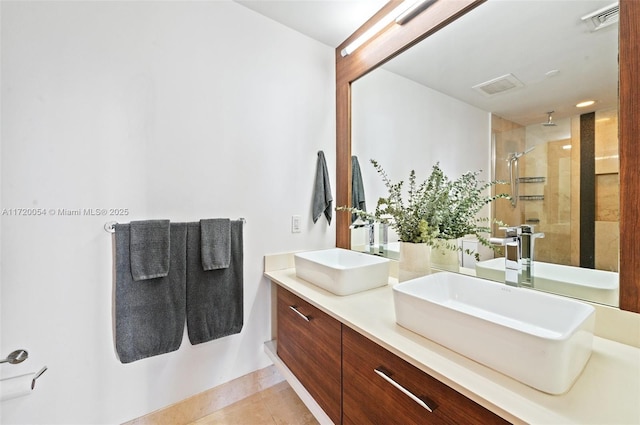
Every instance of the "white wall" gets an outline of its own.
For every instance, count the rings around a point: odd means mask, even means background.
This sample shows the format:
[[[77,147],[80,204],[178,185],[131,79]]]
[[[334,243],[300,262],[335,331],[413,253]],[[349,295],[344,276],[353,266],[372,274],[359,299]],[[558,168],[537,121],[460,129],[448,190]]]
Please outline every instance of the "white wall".
[[[410,169],[415,169],[418,183],[426,179],[435,163],[439,162],[442,169],[448,176],[455,179],[465,172],[482,170],[481,178],[489,181],[491,164],[490,113],[477,108],[383,69],[378,69],[353,83],[352,88],[352,152],[358,157],[362,172],[368,211],[374,212],[378,197],[389,195],[380,178],[369,160],[374,159],[380,163],[394,183],[403,180],[407,186]]]
[[[18,366],[1,365],[3,376],[49,367],[31,396],[3,402],[0,423],[59,424],[120,423],[168,405],[269,364],[261,344],[270,337],[269,284],[263,277],[263,254],[335,246],[335,229],[323,220],[313,226],[310,209],[317,150],[324,150],[335,186],[334,50],[229,1],[195,2],[2,2],[2,22],[2,208],[42,208],[47,211],[63,208],[128,208],[128,216],[2,216],[1,353],[20,347],[30,350],[30,360]],[[102,227],[106,221],[166,218],[176,221],[193,221],[209,217],[245,217],[245,325],[241,334],[192,347],[186,337],[178,351],[124,365],[117,361],[112,342],[112,240]],[[290,234],[291,214],[303,215],[302,234]]]

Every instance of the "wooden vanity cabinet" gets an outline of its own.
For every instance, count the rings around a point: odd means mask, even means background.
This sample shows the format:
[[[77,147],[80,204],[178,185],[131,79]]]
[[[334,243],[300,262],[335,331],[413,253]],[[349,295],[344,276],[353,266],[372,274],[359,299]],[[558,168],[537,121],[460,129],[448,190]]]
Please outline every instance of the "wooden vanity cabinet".
[[[287,290],[277,287],[277,354],[298,379],[334,423],[341,424],[341,397],[342,393],[341,358],[341,323]]]
[[[342,338],[343,344],[343,424],[404,424],[507,424],[508,422],[432,377],[365,337],[346,326],[343,326]],[[432,408],[431,413],[425,406]]]
[[[446,424],[469,425],[507,424],[508,422],[345,325],[284,288],[277,287],[277,355],[286,365],[335,424],[376,425]]]

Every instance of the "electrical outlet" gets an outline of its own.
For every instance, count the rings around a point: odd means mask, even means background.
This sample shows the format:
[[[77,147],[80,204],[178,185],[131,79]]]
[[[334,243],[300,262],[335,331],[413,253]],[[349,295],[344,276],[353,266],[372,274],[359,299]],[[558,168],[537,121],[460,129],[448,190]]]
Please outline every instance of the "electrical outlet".
[[[301,216],[297,215],[293,215],[291,219],[291,232],[294,233],[300,233],[301,231]]]

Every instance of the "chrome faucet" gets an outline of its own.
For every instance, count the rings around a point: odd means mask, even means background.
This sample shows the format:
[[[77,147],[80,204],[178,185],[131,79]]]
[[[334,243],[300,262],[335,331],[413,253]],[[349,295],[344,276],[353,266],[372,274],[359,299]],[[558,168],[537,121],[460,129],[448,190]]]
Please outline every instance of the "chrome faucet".
[[[379,226],[379,237],[378,252],[381,254],[386,254],[388,250],[388,234],[389,224],[387,223],[380,223]]]
[[[372,253],[373,253],[375,242],[375,234],[374,221],[365,222],[359,219],[358,219],[349,226],[350,229],[368,228],[368,237],[369,241],[368,246]]]
[[[496,245],[505,247],[505,284],[513,286],[518,286],[519,282],[519,277],[521,270],[521,265],[520,261],[521,257],[521,248],[520,227],[508,227],[504,228],[500,228],[505,230],[505,238],[490,238],[490,243]]]
[[[389,223],[379,223],[379,229],[378,236],[379,242],[377,245],[375,239],[375,228],[376,222],[372,220],[365,222],[357,219],[353,224],[350,225],[350,229],[368,228],[368,247],[370,253],[375,254],[386,254],[388,247],[388,235]]]
[[[521,259],[522,277],[521,282],[529,286],[533,286],[533,275],[534,253],[534,245],[535,239],[544,238],[545,234],[540,232],[536,233],[533,232],[533,225],[520,225],[521,233]]]
[[[505,283],[512,286],[533,286],[533,263],[534,243],[535,239],[544,237],[544,233],[533,233],[533,226],[529,225],[522,225],[520,226],[500,228],[505,230],[505,238],[490,238],[490,243],[505,247]]]

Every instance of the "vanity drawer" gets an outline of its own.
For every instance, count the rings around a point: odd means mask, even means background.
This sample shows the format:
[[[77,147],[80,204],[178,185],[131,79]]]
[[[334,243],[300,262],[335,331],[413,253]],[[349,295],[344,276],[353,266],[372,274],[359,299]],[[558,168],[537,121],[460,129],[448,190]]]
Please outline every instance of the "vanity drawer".
[[[403,424],[504,424],[508,422],[383,348],[344,325],[343,333],[343,424]],[[416,399],[396,387],[392,381],[413,395]],[[420,402],[430,407],[431,413]]]
[[[334,423],[339,425],[341,417],[341,323],[328,315],[285,289],[278,287],[277,316],[278,323],[277,334],[277,354],[298,379]]]

